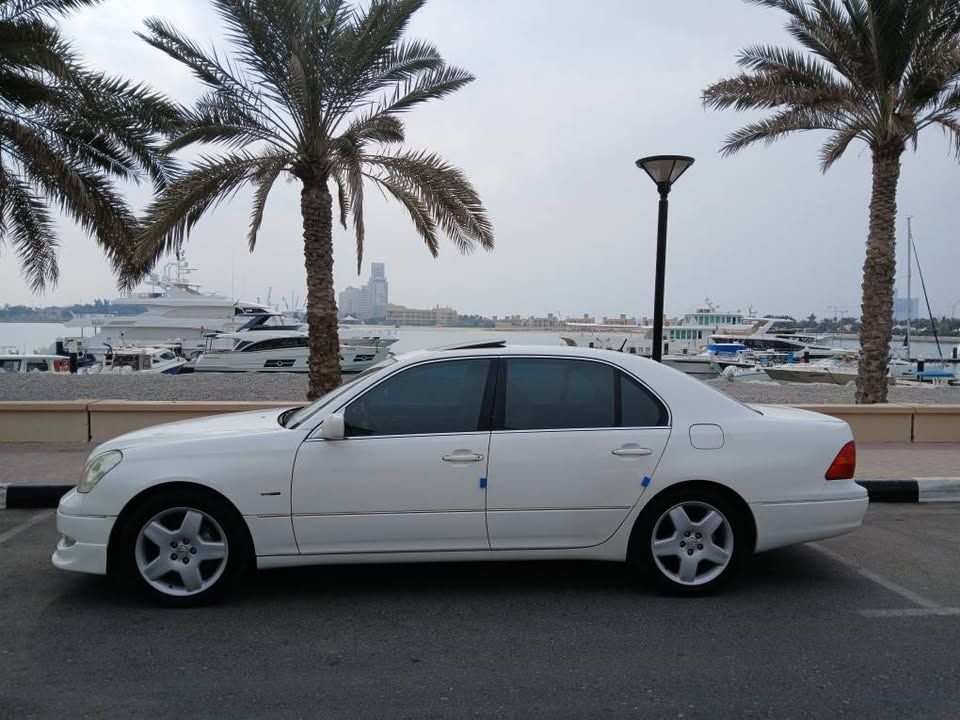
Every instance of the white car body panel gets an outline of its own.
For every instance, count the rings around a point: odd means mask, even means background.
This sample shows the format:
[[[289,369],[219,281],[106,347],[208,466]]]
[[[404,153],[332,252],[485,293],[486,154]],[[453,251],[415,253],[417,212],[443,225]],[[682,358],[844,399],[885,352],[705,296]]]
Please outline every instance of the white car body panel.
[[[248,525],[261,568],[322,563],[482,559],[584,558],[623,561],[636,520],[650,501],[666,488],[688,481],[708,481],[731,489],[747,503],[756,525],[756,551],[848,532],[859,526],[867,505],[866,491],[852,481],[828,481],[823,478],[835,455],[853,437],[846,423],[823,415],[784,407],[748,407],[677,371],[633,355],[578,348],[510,347],[408,353],[384,369],[356,381],[297,428],[284,428],[278,421],[283,409],[240,413],[162,425],[115,438],[94,451],[121,450],[124,459],[88,493],[69,492],[61,501],[57,526],[66,537],[53,556],[57,567],[103,574],[110,531],[118,515],[140,492],[172,482],[190,483],[214,489],[235,506]],[[321,440],[315,432],[327,415],[340,410],[374,384],[415,364],[439,359],[528,356],[597,360],[617,366],[652,389],[670,410],[670,428],[472,433]],[[479,462],[449,463],[440,458],[457,450],[469,450],[485,456]],[[613,456],[611,450],[629,442],[651,450],[650,456]]]
[[[385,552],[438,551],[489,549],[484,513],[485,492],[479,480],[485,473],[489,432],[416,436],[358,437],[332,442],[311,439],[299,447],[293,478],[294,529],[302,553]],[[442,457],[459,451],[474,453],[482,458],[474,462],[445,462]]]
[[[670,433],[669,428],[615,428],[610,429],[527,431],[497,431],[492,433],[487,496],[487,519],[491,548],[495,550],[587,547],[604,542],[615,532],[640,497],[660,458]],[[650,451],[649,455],[614,455],[612,451],[630,445]]]

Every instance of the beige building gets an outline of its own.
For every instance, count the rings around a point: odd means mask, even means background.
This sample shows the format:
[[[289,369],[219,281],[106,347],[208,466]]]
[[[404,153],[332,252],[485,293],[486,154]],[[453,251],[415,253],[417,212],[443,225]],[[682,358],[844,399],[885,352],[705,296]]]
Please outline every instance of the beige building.
[[[519,315],[504,316],[504,317],[493,316],[493,320],[496,328],[503,328],[532,329],[536,330],[547,329],[559,329],[562,325],[562,320],[550,312],[546,317],[539,317],[533,316],[523,317]]]
[[[423,309],[409,308],[405,306],[389,304],[386,310],[386,323],[396,325],[419,326],[451,326],[457,323],[458,315],[457,311],[451,308],[438,306],[432,309]]]

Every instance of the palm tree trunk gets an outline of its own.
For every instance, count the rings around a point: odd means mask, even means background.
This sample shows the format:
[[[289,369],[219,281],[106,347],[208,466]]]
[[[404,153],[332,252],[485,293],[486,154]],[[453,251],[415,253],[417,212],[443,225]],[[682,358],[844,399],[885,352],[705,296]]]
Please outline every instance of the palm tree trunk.
[[[866,404],[887,402],[887,377],[892,327],[894,286],[896,265],[895,230],[896,216],[896,195],[900,169],[900,159],[905,146],[901,143],[873,146],[873,177],[868,238],[863,273],[860,341],[861,353],[856,388],[856,402]]]
[[[309,383],[308,400],[314,400],[341,383],[337,312],[333,281],[332,200],[325,178],[305,178],[301,196],[301,203],[307,288],[307,321],[309,332]]]

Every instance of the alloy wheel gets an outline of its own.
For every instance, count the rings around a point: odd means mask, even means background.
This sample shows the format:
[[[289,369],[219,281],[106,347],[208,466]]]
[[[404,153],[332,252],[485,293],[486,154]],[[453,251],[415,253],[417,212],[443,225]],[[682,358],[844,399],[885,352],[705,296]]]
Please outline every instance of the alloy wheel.
[[[229,551],[227,537],[221,525],[208,513],[193,508],[180,507],[163,510],[146,522],[138,534],[135,545],[136,565],[144,581],[156,590],[166,595],[180,597],[196,595],[210,588],[221,578],[227,565]]]
[[[651,550],[657,568],[670,580],[681,585],[696,586],[707,584],[723,573],[733,558],[734,534],[731,525],[722,512],[708,503],[700,501],[684,501],[673,506],[664,512],[656,522],[651,538]]]

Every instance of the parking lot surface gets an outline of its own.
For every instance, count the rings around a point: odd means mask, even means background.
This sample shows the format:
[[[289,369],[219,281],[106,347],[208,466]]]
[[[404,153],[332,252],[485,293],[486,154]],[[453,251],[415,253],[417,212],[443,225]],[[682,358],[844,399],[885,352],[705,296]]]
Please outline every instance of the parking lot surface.
[[[530,563],[345,566],[262,572],[225,605],[189,610],[158,609],[117,589],[109,579],[58,572],[48,562],[56,537],[52,511],[3,511],[0,520],[0,717],[382,718],[403,717],[723,717],[960,718],[960,505],[872,505],[864,528],[851,536],[758,555],[722,595],[684,600],[657,595],[617,565],[586,563]]]

